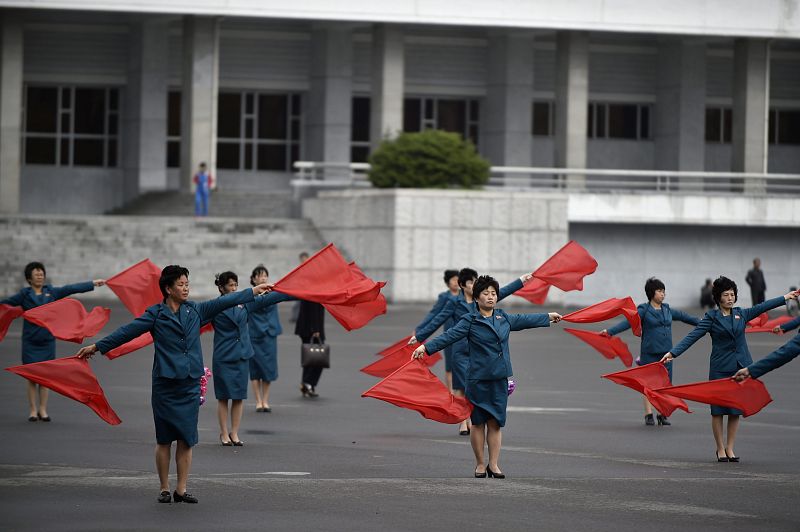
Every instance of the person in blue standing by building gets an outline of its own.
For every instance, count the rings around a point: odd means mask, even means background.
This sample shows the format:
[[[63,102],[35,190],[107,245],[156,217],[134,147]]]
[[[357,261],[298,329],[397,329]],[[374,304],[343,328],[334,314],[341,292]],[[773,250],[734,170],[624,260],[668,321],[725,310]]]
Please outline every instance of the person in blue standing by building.
[[[438,295],[436,303],[415,329],[415,332],[424,328],[443,310],[448,301],[452,298],[457,297],[460,292],[458,281],[458,271],[449,269],[444,271],[444,282],[448,289]],[[449,389],[452,391],[452,346],[449,346],[444,349],[445,369],[446,382]],[[442,326],[445,331],[454,325],[453,318],[448,318]]]
[[[649,302],[638,305],[637,310],[642,326],[640,353],[636,360],[638,366],[644,365],[659,361],[665,353],[672,349],[672,321],[680,321],[695,326],[699,323],[699,319],[682,311],[671,308],[665,301],[665,284],[654,276],[646,281],[644,289]],[[626,320],[622,320],[618,324],[600,333],[609,336],[614,336],[630,328],[630,323]],[[643,397],[645,413],[645,424],[651,426],[655,424],[652,407],[647,398]],[[658,425],[672,425],[667,417],[658,413],[657,418]],[[673,376],[673,364],[669,362],[666,366],[669,374],[670,383]]]
[[[99,279],[57,287],[46,283],[46,268],[41,262],[31,262],[24,268],[24,275],[29,286],[22,289],[16,294],[0,301],[0,304],[22,307],[25,311],[63,298],[72,294],[88,292],[105,284],[105,280]],[[28,321],[24,321],[22,339],[22,363],[27,364],[55,359],[55,338],[46,328],[40,327]],[[27,396],[29,407],[28,421],[33,422],[39,421],[50,422],[51,419],[47,412],[48,396],[48,389],[31,381],[27,381]],[[38,396],[38,407],[36,401]]]
[[[665,364],[680,355],[706,334],[711,335],[712,345],[709,369],[709,380],[731,377],[741,368],[748,367],[753,361],[747,345],[745,334],[746,323],[762,313],[785,304],[787,300],[798,298],[798,292],[790,292],[783,296],[773,298],[749,308],[734,307],[738,294],[737,286],[731,279],[721,276],[713,282],[712,294],[718,308],[707,312],[704,317],[686,337],[662,357],[661,362]],[[719,462],[738,462],[739,458],[733,450],[742,411],[711,404],[712,430],[716,445],[715,453]],[[728,415],[727,439],[724,438],[724,415]]]
[[[254,301],[254,296],[271,291],[271,286],[265,284],[200,303],[189,300],[189,270],[177,265],[171,265],[163,268],[159,281],[159,287],[164,298],[162,303],[149,307],[142,316],[121,327],[98,342],[81,348],[76,355],[82,358],[89,358],[97,352],[105,353],[147,332],[152,334],[154,341],[151,400],[157,441],[155,459],[160,485],[159,503],[179,502],[198,503],[198,499],[186,491],[192,460],[192,448],[198,441],[198,419],[200,403],[200,379],[205,373],[199,329],[225,309]],[[176,441],[175,459],[177,472],[177,487],[171,495],[169,489],[169,475],[172,441]]]
[[[212,175],[208,172],[206,163],[201,161],[198,171],[193,178],[193,182],[195,185],[195,216],[208,216],[208,211],[210,191],[213,187],[214,179]]]
[[[466,397],[474,406],[471,416],[472,425],[471,442],[476,461],[474,476],[478,478],[490,477],[505,478],[498,464],[502,440],[501,428],[505,426],[508,395],[508,377],[513,375],[508,343],[510,332],[539,327],[549,327],[550,323],[561,321],[559,313],[511,314],[495,308],[501,290],[496,280],[489,276],[483,276],[474,281],[472,292],[476,299],[476,312],[465,313],[457,324],[441,335],[416,348],[412,356],[416,358],[439,351],[446,346],[461,340],[466,342],[470,359],[466,377]],[[488,465],[484,460],[484,447],[488,444]]]
[[[271,383],[277,380],[278,376],[277,351],[277,338],[283,331],[281,325],[277,306],[273,305],[259,308],[255,308],[248,303],[248,322],[250,338],[254,355],[249,361],[249,369],[252,386],[256,400],[256,412],[272,412],[269,403],[269,392]],[[253,270],[250,279],[251,285],[269,283],[269,273],[265,265],[258,265]],[[295,299],[286,295],[286,300]]]
[[[238,437],[243,411],[243,402],[247,397],[250,363],[254,356],[249,327],[250,312],[272,307],[278,302],[292,299],[291,296],[279,293],[272,293],[250,302],[225,309],[214,317],[212,321],[214,329],[214,345],[212,369],[215,396],[218,401],[218,419],[220,431],[220,441],[223,446],[242,446],[244,442]],[[217,275],[215,282],[222,296],[238,291],[238,277],[234,272],[228,271]],[[228,428],[228,419],[230,411],[230,432]]]
[[[473,284],[478,277],[477,271],[470,268],[463,268],[458,275],[458,282],[461,292],[456,296],[449,299],[442,310],[425,325],[415,331],[415,335],[409,340],[409,345],[424,341],[443,324],[450,320],[456,323],[466,314],[477,311],[473,297]],[[451,366],[453,395],[465,397],[466,376],[470,361],[467,340],[461,340],[452,345]],[[498,302],[521,288],[532,278],[531,274],[527,274],[501,288],[498,292]],[[470,435],[469,420],[464,420],[459,427],[459,435]]]

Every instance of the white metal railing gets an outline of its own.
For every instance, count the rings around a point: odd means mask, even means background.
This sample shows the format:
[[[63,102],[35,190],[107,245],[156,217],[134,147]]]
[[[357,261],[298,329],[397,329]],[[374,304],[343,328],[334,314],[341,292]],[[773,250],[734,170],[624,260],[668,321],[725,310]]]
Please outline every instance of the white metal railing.
[[[578,169],[527,167],[491,167],[487,188],[540,189],[601,192],[609,191],[673,192],[680,193],[713,192],[741,194],[751,196],[771,194],[800,194],[800,174],[778,174],[616,169]],[[372,186],[366,177],[370,167],[369,163],[341,163],[300,161],[294,164],[296,172],[292,185],[296,187],[367,187]]]

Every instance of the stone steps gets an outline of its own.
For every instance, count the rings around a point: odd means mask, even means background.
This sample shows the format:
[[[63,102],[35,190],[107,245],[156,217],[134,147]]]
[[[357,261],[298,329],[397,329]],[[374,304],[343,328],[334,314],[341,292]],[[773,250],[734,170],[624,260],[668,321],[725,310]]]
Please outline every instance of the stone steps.
[[[292,193],[288,191],[277,191],[268,193],[246,192],[233,192],[218,190],[212,192],[209,204],[209,215],[218,217],[288,218],[292,216]],[[160,216],[167,212],[172,216],[194,216],[194,193],[175,191],[165,191],[163,192],[151,192],[143,194],[122,207],[112,210],[108,214],[140,216]]]
[[[307,220],[283,218],[219,218],[120,216],[30,216],[0,216],[0,240],[3,252],[0,258],[0,296],[14,293],[26,284],[23,275],[24,265],[36,259],[47,265],[49,282],[57,285],[95,278],[106,278],[145,258],[149,258],[159,267],[177,263],[190,269],[192,284],[192,297],[201,298],[215,296],[217,291],[213,283],[214,273],[233,269],[240,277],[240,286],[249,285],[249,274],[254,266],[263,262],[270,271],[270,279],[274,282],[297,265],[299,252],[306,251],[311,253],[325,245],[315,227]],[[106,288],[86,295],[92,298],[114,297]]]

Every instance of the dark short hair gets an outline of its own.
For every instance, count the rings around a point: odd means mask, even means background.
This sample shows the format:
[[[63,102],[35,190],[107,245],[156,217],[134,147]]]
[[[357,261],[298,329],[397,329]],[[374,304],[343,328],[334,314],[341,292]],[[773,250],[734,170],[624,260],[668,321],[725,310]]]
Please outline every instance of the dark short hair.
[[[721,276],[714,280],[712,288],[712,296],[716,304],[719,305],[722,293],[729,290],[733,290],[735,298],[735,302],[738,298],[738,289],[736,283],[732,280],[723,276]]]
[[[269,276],[269,273],[267,269],[263,264],[260,264],[254,268],[251,274],[250,279],[251,286],[255,286],[254,279],[259,275],[263,273]]]
[[[478,295],[479,295],[485,290],[490,287],[494,287],[495,291],[499,294],[499,284],[493,277],[486,275],[477,278],[473,285],[473,299],[477,299]]]
[[[444,277],[443,275],[444,283],[448,284],[451,278],[456,277],[458,277],[459,273],[457,270],[454,270],[448,269],[444,271]]]
[[[226,271],[215,275],[215,284],[220,290],[229,283],[230,280],[234,280],[238,284],[238,275],[231,271]]]
[[[25,266],[24,273],[26,281],[30,282],[34,270],[39,269],[46,275],[46,270],[44,265],[41,262],[35,261],[29,263]]]
[[[165,300],[167,296],[167,288],[172,287],[181,276],[186,276],[188,279],[189,271],[187,268],[176,265],[169,265],[162,270],[159,282],[159,287]]]
[[[650,277],[646,282],[644,288],[648,301],[651,301],[654,297],[656,290],[665,290],[665,286],[663,282],[655,277]]]
[[[462,268],[458,273],[458,283],[460,287],[465,287],[467,282],[474,279],[478,278],[478,273],[474,270],[470,268]]]

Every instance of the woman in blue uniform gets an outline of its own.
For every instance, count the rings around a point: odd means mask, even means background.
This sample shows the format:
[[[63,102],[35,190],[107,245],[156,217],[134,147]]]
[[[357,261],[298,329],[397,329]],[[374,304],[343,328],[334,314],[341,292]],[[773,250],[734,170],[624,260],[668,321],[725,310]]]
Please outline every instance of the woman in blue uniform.
[[[668,304],[664,303],[665,295],[665,285],[661,280],[651,277],[646,282],[644,287],[648,302],[638,305],[637,309],[642,327],[640,354],[636,361],[639,366],[659,361],[665,353],[672,349],[672,331],[671,326],[673,321],[680,321],[695,326],[699,323],[699,319],[677,309],[671,309]],[[623,320],[616,325],[600,332],[605,335],[613,336],[630,328],[630,324],[627,320]],[[645,413],[645,424],[651,426],[655,424],[652,407],[646,397],[643,397]],[[658,413],[657,418],[658,425],[671,425],[667,417]],[[670,382],[672,382],[672,363],[666,364],[669,375]]]
[[[261,308],[254,308],[248,303],[248,323],[253,355],[249,362],[249,369],[252,386],[256,400],[256,412],[272,412],[269,403],[269,391],[271,382],[277,381],[278,375],[277,352],[277,336],[283,333],[277,307],[273,305]],[[250,280],[252,286],[269,282],[269,273],[265,266],[259,265],[252,272]],[[292,298],[287,296],[287,300]]]
[[[218,401],[218,419],[220,430],[220,441],[223,446],[243,446],[238,434],[243,410],[243,402],[247,397],[247,390],[250,362],[255,354],[250,339],[249,320],[250,312],[273,307],[275,303],[291,299],[288,295],[276,293],[258,298],[254,301],[225,309],[214,317],[212,321],[214,328],[214,346],[212,370],[215,394]],[[238,290],[238,277],[234,272],[228,271],[218,275],[215,281],[222,297]],[[230,410],[230,433],[228,429],[228,420]]]
[[[272,290],[270,285],[261,285],[201,303],[188,301],[189,291],[188,269],[172,264],[162,270],[158,285],[164,298],[162,303],[149,307],[142,316],[121,327],[95,344],[84,347],[78,352],[78,357],[89,358],[96,352],[105,353],[147,332],[152,334],[154,341],[154,355],[151,398],[157,442],[155,457],[161,489],[158,501],[162,503],[177,502],[197,503],[197,499],[186,491],[192,458],[192,448],[198,441],[197,425],[200,402],[199,378],[205,374],[200,338],[200,328],[225,309],[253,301],[254,296]],[[171,496],[169,489],[169,471],[172,441],[177,441],[175,456],[177,471],[177,486]]]
[[[415,335],[409,340],[409,344],[424,341],[443,324],[450,320],[455,324],[466,314],[476,311],[473,295],[473,284],[478,277],[477,272],[470,268],[464,268],[458,273],[459,294],[449,299],[442,310],[426,324],[415,331]],[[465,397],[466,379],[467,369],[470,363],[467,340],[461,340],[452,344],[452,358],[451,365],[453,394],[460,397]],[[532,278],[531,274],[527,274],[501,288],[498,293],[498,302],[521,288]],[[471,433],[467,419],[459,427],[459,434],[465,436]]]
[[[458,296],[460,292],[458,281],[458,270],[445,270],[444,275],[444,282],[448,289],[438,295],[436,303],[415,329],[415,332],[424,328],[442,311],[449,300]],[[452,391],[452,346],[449,346],[444,349],[445,369],[446,382],[449,389]],[[452,316],[443,323],[443,328],[445,331],[454,325]]]
[[[105,280],[101,279],[57,287],[45,283],[46,279],[46,273],[45,266],[39,262],[30,262],[24,269],[25,278],[29,285],[11,297],[1,300],[0,304],[22,307],[25,311],[63,298],[72,294],[92,291],[96,287],[105,285]],[[55,359],[55,337],[45,328],[24,320],[22,340],[22,363],[26,364]],[[48,389],[31,381],[27,381],[27,395],[29,406],[29,414],[28,421],[34,422],[38,420],[47,422],[52,421],[47,412]],[[36,402],[37,395],[39,400],[38,408]]]
[[[498,465],[502,439],[501,428],[505,425],[508,394],[508,377],[513,375],[508,344],[510,332],[538,327],[548,327],[550,323],[560,321],[561,317],[558,313],[540,314],[509,314],[495,307],[500,291],[499,284],[492,277],[483,276],[474,281],[471,292],[476,295],[477,311],[466,313],[456,325],[441,335],[418,347],[413,354],[413,358],[420,358],[427,353],[435,353],[446,346],[462,339],[467,343],[470,361],[466,378],[466,397],[475,406],[471,415],[472,425],[471,442],[476,460],[475,477],[481,478],[486,477],[505,478]],[[484,444],[488,444],[489,458],[488,465],[484,461]]]
[[[734,307],[738,294],[737,285],[731,280],[722,275],[713,282],[712,296],[719,309],[709,310],[695,328],[676,346],[664,355],[660,362],[665,363],[673,360],[706,334],[710,334],[712,342],[712,349],[710,357],[709,380],[731,377],[741,368],[749,366],[753,361],[747,345],[745,335],[746,323],[762,313],[785,304],[786,300],[797,298],[797,292],[791,292],[783,296],[771,299],[750,308]],[[734,444],[742,411],[711,404],[712,430],[716,445],[716,455],[719,462],[738,462],[739,458],[734,454]],[[723,436],[723,417],[728,415],[727,434],[727,442]]]

